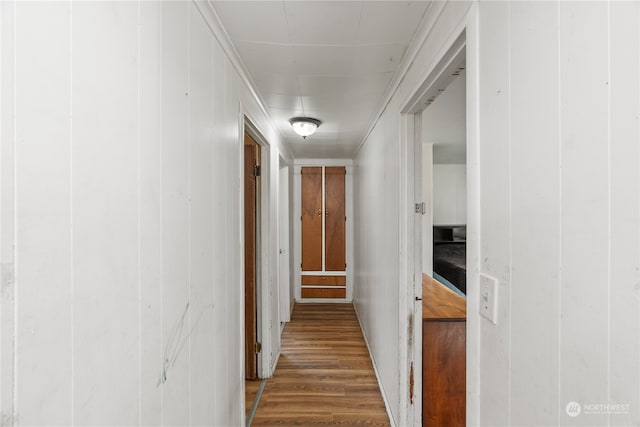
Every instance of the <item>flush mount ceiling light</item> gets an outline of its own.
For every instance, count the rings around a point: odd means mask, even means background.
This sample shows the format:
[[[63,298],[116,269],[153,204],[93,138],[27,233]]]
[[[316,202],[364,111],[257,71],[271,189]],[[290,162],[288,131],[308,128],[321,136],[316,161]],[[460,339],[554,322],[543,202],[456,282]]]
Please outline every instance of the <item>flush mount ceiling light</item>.
[[[313,118],[305,117],[295,117],[289,120],[289,121],[294,131],[304,139],[308,136],[312,135],[317,129],[320,125],[321,121]]]

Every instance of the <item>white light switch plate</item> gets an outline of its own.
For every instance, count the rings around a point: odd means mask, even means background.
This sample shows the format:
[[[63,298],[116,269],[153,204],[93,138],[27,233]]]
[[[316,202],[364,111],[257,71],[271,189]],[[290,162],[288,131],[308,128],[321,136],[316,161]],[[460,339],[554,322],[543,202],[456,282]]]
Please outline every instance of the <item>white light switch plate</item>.
[[[497,312],[498,298],[497,294],[498,290],[498,281],[494,278],[480,273],[480,314],[495,324],[497,324]]]

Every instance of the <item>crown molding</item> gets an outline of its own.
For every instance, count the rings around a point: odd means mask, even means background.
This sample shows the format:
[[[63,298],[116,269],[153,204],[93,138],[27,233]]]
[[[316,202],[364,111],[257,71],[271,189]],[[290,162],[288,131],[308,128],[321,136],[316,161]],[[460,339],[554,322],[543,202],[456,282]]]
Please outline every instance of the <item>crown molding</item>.
[[[238,74],[243,83],[247,88],[257,104],[261,111],[265,116],[273,129],[279,137],[280,147],[285,151],[287,156],[293,161],[295,158],[290,146],[283,137],[278,127],[274,125],[272,117],[266,106],[265,102],[256,90],[256,86],[254,81],[241,58],[230,37],[223,25],[213,6],[209,0],[204,1],[192,0],[194,4],[207,24],[213,35],[219,43],[223,51],[229,59],[232,65]]]

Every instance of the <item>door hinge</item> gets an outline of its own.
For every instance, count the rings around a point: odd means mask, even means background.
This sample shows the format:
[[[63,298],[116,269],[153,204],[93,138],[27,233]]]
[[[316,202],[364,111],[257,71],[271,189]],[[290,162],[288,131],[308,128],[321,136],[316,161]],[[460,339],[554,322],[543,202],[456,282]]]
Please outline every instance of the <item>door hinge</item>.
[[[261,176],[261,166],[259,165],[255,165],[254,168],[254,176],[257,177]]]
[[[262,344],[260,342],[256,342],[255,345],[255,351],[256,353],[260,353],[262,350]]]
[[[414,369],[413,362],[411,362],[410,369],[409,388],[410,404],[413,404],[414,390]]]
[[[416,203],[415,206],[415,213],[419,213],[420,214],[425,215],[426,211],[426,205],[423,201],[422,203]]]

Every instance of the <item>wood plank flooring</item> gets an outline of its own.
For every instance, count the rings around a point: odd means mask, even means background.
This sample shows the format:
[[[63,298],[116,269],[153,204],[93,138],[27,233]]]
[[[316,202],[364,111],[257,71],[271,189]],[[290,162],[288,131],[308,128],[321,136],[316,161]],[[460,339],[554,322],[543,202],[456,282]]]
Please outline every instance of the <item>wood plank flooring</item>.
[[[268,426],[390,426],[370,358],[353,307],[349,304],[295,304],[291,322],[286,325],[282,338],[282,351],[274,377],[268,380],[251,427]]]
[[[423,319],[466,319],[466,299],[456,293],[428,275],[423,273],[422,281],[423,299]]]

